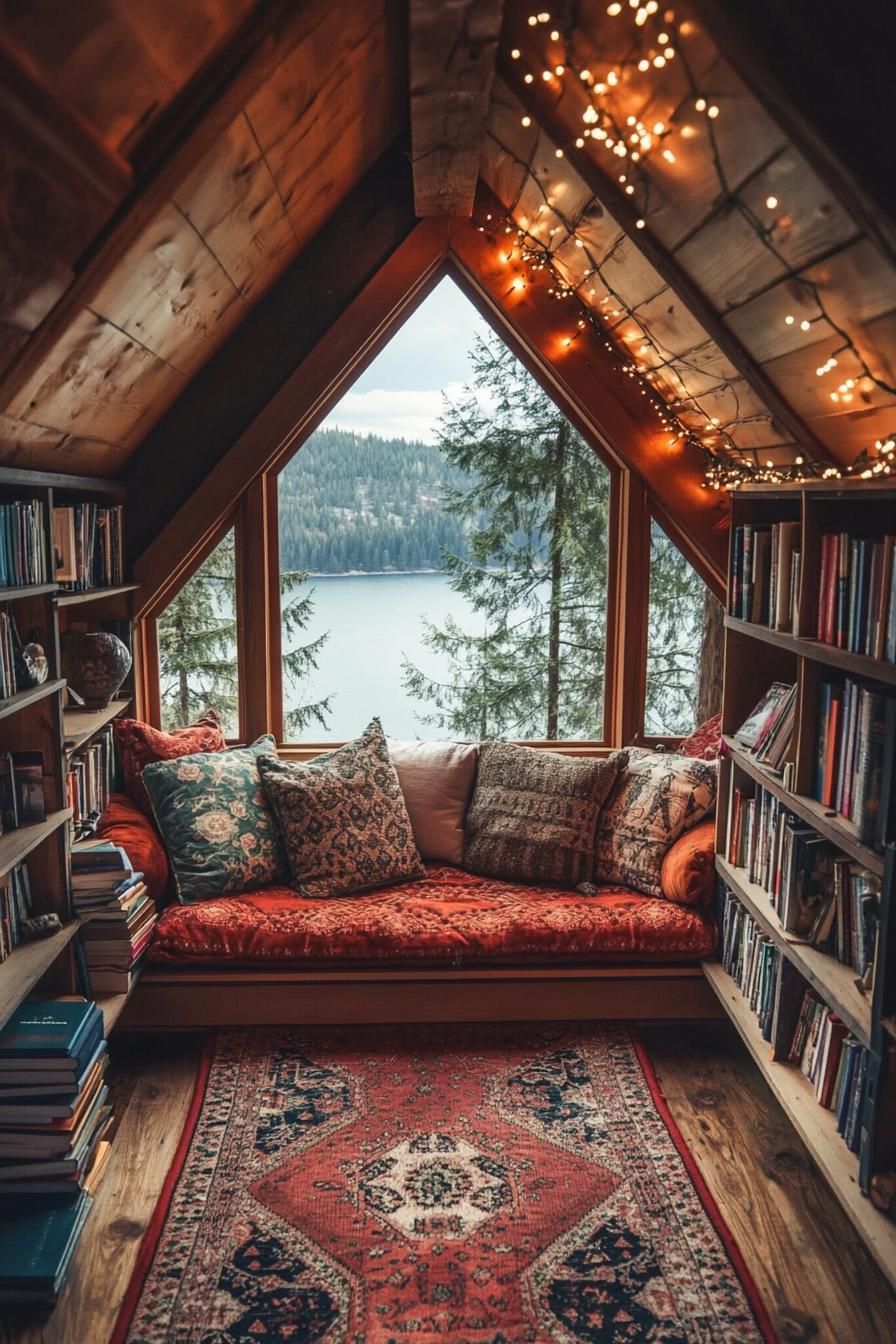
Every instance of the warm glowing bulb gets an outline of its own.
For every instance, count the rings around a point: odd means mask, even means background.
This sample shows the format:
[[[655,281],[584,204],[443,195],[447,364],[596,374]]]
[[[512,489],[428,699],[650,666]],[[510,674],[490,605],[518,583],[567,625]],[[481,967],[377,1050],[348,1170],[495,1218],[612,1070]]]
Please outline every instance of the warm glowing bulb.
[[[656,68],[659,69],[663,69],[666,63],[666,59],[664,55],[659,55],[654,58],[653,64]]]
[[[653,129],[654,134],[658,135],[662,135],[665,129],[665,123],[659,121],[654,124]]]
[[[547,82],[551,80],[553,76],[551,70],[544,70],[542,74],[543,80]]]
[[[705,110],[707,105],[706,100],[701,97],[696,100],[695,104],[696,110],[701,112]]]
[[[564,154],[563,150],[560,148],[555,149],[555,155],[558,159],[563,158]]]
[[[719,113],[719,107],[716,105],[711,105],[707,110],[707,116],[712,119],[718,118]]]
[[[674,152],[667,148],[663,150],[663,156],[665,160],[671,164],[676,163],[676,157]]]
[[[792,315],[787,315],[784,320],[786,325],[793,325],[795,322],[795,317]]]
[[[535,15],[530,15],[528,18],[528,22],[529,26],[536,26],[538,20]]]
[[[511,287],[514,291],[521,292],[525,287],[525,281],[520,277],[516,277],[512,283]]]
[[[768,209],[773,210],[778,207],[778,198],[773,195],[769,195],[766,199],[765,204]]]
[[[636,222],[636,228],[643,229],[645,226],[646,221],[642,218],[639,218]]]
[[[669,41],[669,37],[667,33],[661,32],[658,36],[657,40],[660,45],[666,45]]]
[[[560,38],[560,34],[558,30],[555,29],[550,32],[550,37],[552,41],[559,41]]]
[[[532,84],[534,79],[533,73],[527,73],[524,77],[524,82],[527,84]]]
[[[584,147],[585,142],[582,137],[577,137],[575,143],[576,147],[580,149]]]
[[[561,343],[564,348],[571,346],[571,339],[567,337],[563,339],[562,343]]]
[[[558,64],[555,68],[554,72],[558,77],[562,76],[565,72],[565,66],[562,64]]]
[[[631,184],[626,186],[625,191],[627,195],[633,195],[635,190],[636,189]]]
[[[607,14],[614,17],[620,14],[622,10],[622,3],[611,3],[607,9]]]
[[[589,69],[583,69],[580,73],[580,79],[584,82],[591,82],[592,77]]]
[[[810,330],[810,322],[805,319],[800,322],[800,326],[801,330],[806,331]]]
[[[523,127],[529,127],[531,124],[531,116],[526,115],[521,118],[521,123]]]
[[[512,49],[510,54],[512,59],[516,60],[520,58],[521,54],[519,47]]]
[[[540,12],[537,17],[539,22],[543,23],[547,23],[550,19],[550,14],[547,12]]]
[[[650,62],[646,58],[642,58],[638,63],[638,67],[637,67],[640,72],[646,72],[650,67]]]

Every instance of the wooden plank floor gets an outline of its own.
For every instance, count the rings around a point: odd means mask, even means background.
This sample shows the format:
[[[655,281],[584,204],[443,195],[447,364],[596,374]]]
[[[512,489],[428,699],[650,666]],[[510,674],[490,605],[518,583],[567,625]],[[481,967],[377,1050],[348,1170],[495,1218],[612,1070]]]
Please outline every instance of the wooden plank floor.
[[[863,1248],[728,1023],[642,1026],[642,1033],[675,1118],[742,1251],[784,1341],[812,1340],[819,1344],[876,1344],[892,1336],[896,1299]],[[0,1321],[0,1344],[106,1344],[132,1269],[140,1239],[171,1161],[190,1100],[202,1039],[194,1034],[115,1038],[113,1080],[119,1122],[112,1156],[58,1306],[44,1319],[6,1314]]]

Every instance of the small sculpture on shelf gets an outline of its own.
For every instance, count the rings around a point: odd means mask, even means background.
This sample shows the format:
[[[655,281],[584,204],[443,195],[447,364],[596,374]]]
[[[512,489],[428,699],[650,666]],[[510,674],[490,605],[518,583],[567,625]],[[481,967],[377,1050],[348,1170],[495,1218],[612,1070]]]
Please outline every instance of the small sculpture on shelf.
[[[116,635],[106,632],[88,632],[69,630],[61,636],[62,674],[88,709],[106,708],[131,668],[132,656],[126,645]]]
[[[29,633],[28,641],[20,648],[16,648],[16,680],[20,690],[43,684],[48,679],[49,669],[49,662],[43,646],[38,640],[41,633],[39,629],[35,628]]]

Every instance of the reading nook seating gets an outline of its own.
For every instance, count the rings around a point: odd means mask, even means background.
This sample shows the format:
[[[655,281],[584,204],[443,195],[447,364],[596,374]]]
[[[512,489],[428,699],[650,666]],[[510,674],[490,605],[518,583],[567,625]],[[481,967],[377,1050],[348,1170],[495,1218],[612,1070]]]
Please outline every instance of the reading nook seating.
[[[693,985],[690,1002],[682,998],[682,1012],[701,1012],[699,959],[712,954],[715,933],[708,909],[711,894],[714,822],[706,819],[708,794],[673,815],[671,835],[682,831],[693,811],[697,822],[646,857],[649,871],[639,876],[636,855],[629,879],[653,890],[648,895],[619,879],[602,880],[602,875],[622,872],[612,846],[638,802],[630,795],[642,769],[664,759],[649,752],[617,753],[607,761],[582,762],[503,743],[484,744],[471,801],[477,749],[456,744],[390,744],[401,782],[423,859],[456,860],[428,862],[416,877],[339,895],[310,894],[307,886],[279,881],[229,895],[209,892],[209,898],[169,903],[155,930],[129,1019],[138,1023],[161,1012],[167,1023],[182,1009],[182,1022],[256,1019],[257,997],[241,997],[238,989],[256,986],[259,971],[303,973],[437,969],[495,974],[575,967],[592,974],[634,1011],[622,974],[664,966],[672,992]],[[532,830],[539,797],[519,790],[519,772],[531,764],[543,776],[547,767],[575,776],[587,773],[589,790],[598,774],[599,807],[581,814],[591,831],[600,815],[596,840],[585,840],[583,855],[563,849],[563,836],[532,846],[533,858],[566,865],[570,880],[526,880],[511,867],[503,876],[482,869],[504,868],[496,854],[497,834],[483,836],[485,855],[474,864],[476,818],[486,815],[479,832],[490,828],[488,770],[495,776],[497,752],[528,812],[524,826]],[[160,903],[171,895],[170,865],[158,826],[134,797],[114,795],[101,824],[104,836],[122,845]],[[695,758],[718,752],[718,724],[711,724],[683,746],[695,756],[668,755],[662,769],[678,782],[682,764],[700,773],[697,788],[716,771]],[[224,770],[224,758],[247,753],[218,751],[189,755],[164,768],[185,777],[192,788],[198,762]],[[356,743],[304,767],[277,761],[277,769],[304,779],[317,767],[319,781],[329,781],[326,762],[356,749]],[[228,973],[235,992],[209,1001],[192,992]],[[456,817],[432,823],[454,782]],[[139,773],[130,780],[136,799],[144,798]],[[295,998],[289,1011],[302,1020],[306,1008]],[[451,752],[468,754],[466,762],[444,761]],[[544,815],[557,811],[557,797],[549,797]],[[327,1012],[339,1017],[338,1000],[330,999]],[[120,744],[132,729],[126,722],[119,730]],[[552,783],[537,779],[537,790],[550,790]],[[656,795],[667,812],[662,785]],[[279,998],[272,1013],[285,1011]]]

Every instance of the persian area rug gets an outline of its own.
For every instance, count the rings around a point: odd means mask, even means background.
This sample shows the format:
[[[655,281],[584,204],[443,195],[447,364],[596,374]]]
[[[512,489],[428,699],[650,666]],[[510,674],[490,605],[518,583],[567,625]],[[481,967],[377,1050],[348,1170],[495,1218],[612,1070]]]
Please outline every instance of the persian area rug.
[[[581,1025],[257,1030],[223,1032],[208,1055],[183,1142],[144,1243],[112,1344],[257,1344],[261,1340],[300,1344],[503,1344],[647,1341],[739,1344],[776,1338],[746,1270],[670,1118],[645,1053],[627,1028],[614,1023]]]

